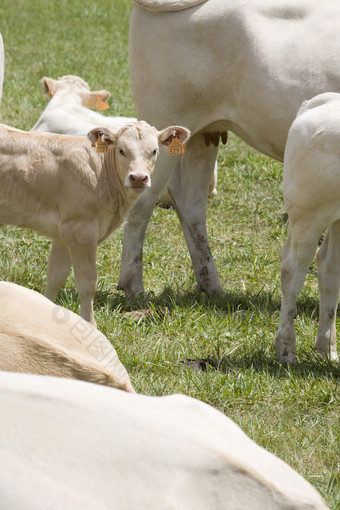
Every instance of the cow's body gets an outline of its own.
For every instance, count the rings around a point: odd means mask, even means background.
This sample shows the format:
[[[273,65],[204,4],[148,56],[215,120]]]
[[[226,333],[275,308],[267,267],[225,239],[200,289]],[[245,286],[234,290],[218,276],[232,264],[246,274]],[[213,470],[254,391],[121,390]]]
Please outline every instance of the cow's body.
[[[47,94],[50,99],[46,107],[31,131],[47,132],[80,136],[86,136],[88,132],[98,126],[105,127],[115,131],[119,129],[128,123],[137,121],[137,118],[117,116],[105,116],[90,109],[91,108],[105,109],[108,106],[106,102],[110,94],[107,90],[91,91],[87,83],[78,76],[67,75],[56,80],[46,77],[42,78],[43,91]]]
[[[337,359],[336,336],[336,315],[340,285],[340,105],[340,93],[325,93],[317,96],[303,105],[289,132],[284,158],[283,187],[285,206],[289,216],[288,240],[280,252],[282,262],[281,275],[282,301],[279,331],[275,343],[279,361],[293,364],[297,361],[294,325],[294,317],[296,301],[304,282],[306,274],[315,254],[321,234],[328,228],[328,232],[317,255],[320,298],[319,316],[319,328],[315,347],[320,354],[331,359]]]
[[[53,239],[47,277],[46,296],[54,300],[65,282],[72,264],[74,270],[75,282],[80,297],[82,317],[94,324],[93,303],[97,283],[96,260],[96,247],[121,225],[128,211],[143,190],[150,185],[150,177],[154,167],[160,144],[168,145],[175,133],[184,141],[190,133],[183,128],[172,126],[160,132],[144,122],[135,122],[125,126],[115,133],[105,128],[96,128],[85,137],[26,132],[0,125],[0,223],[30,228]]]
[[[7,282],[0,282],[0,371],[7,371],[40,374],[74,378],[118,388],[127,391],[134,392],[128,373],[120,361],[116,352],[106,337],[85,320],[72,312],[54,304],[48,299],[35,291]]]
[[[335,0],[247,0],[211,0],[200,2],[193,0],[167,1],[159,0],[138,0],[133,7],[130,28],[131,83],[137,115],[156,125],[175,121],[187,126],[193,134],[180,161],[158,161],[154,185],[133,208],[125,228],[123,257],[120,284],[131,297],[144,291],[142,280],[142,262],[138,265],[133,263],[141,253],[144,232],[158,193],[157,186],[164,185],[173,170],[168,186],[179,216],[192,259],[198,286],[209,294],[223,291],[208,243],[206,229],[206,197],[217,154],[217,145],[207,143],[230,130],[258,150],[281,161],[289,128],[302,102],[324,91],[340,91],[340,3]]]
[[[0,492],[1,510],[82,510],[86,509],[121,510],[141,509],[156,510],[238,510],[246,508],[253,510],[327,510],[327,506],[315,489],[284,462],[257,445],[232,421],[208,405],[184,396],[154,397],[132,394],[79,381],[22,374],[4,374],[0,375]]]

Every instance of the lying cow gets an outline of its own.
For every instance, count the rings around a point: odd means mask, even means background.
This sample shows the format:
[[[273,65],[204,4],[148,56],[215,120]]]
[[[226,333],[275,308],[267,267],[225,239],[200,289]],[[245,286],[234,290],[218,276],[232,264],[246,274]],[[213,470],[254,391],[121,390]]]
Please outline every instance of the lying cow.
[[[121,225],[127,213],[142,191],[148,187],[159,149],[159,145],[169,145],[175,135],[184,143],[190,133],[184,128],[173,126],[159,131],[142,121],[129,124],[115,132],[105,128],[96,128],[90,131],[87,138],[43,133],[25,132],[2,125],[0,129],[0,223],[30,228],[53,239],[48,268],[46,294],[53,301],[64,284],[72,264],[74,271],[75,283],[80,297],[82,317],[94,325],[93,302],[97,284],[96,255],[97,246]]]
[[[88,132],[98,126],[105,127],[115,131],[128,123],[138,120],[131,117],[109,116],[105,116],[90,109],[90,108],[106,109],[108,106],[106,102],[110,95],[107,90],[91,91],[89,86],[81,77],[70,75],[66,75],[57,80],[47,77],[42,78],[42,84],[44,93],[48,94],[49,101],[45,109],[31,131],[47,132],[80,136],[86,136]]]
[[[7,282],[0,282],[0,370],[66,377],[84,380],[113,387],[127,391],[134,392],[128,373],[120,361],[116,352],[106,337],[90,324],[74,313],[61,307],[55,305],[45,297],[35,291]]]
[[[166,125],[174,120],[190,129],[192,134],[185,153],[176,160],[158,159],[154,183],[133,207],[125,227],[120,285],[131,298],[144,291],[142,276],[142,246],[145,229],[160,190],[171,176],[168,187],[175,203],[192,260],[198,287],[208,294],[224,293],[208,242],[206,228],[206,198],[216,159],[218,138],[226,139],[226,132],[230,130],[261,152],[281,161],[289,128],[302,102],[322,92],[332,91],[340,92],[340,3],[333,0],[213,0],[135,0],[130,25],[130,66],[132,91],[137,115],[156,126]]]
[[[91,91],[89,85],[80,77],[71,75],[67,75],[56,80],[46,77],[42,78],[43,91],[47,94],[50,99],[45,109],[31,131],[48,132],[73,135],[86,136],[89,131],[99,125],[114,130],[118,129],[130,122],[138,120],[134,118],[115,116],[105,116],[91,110],[90,108],[94,108],[105,109],[107,104],[106,101],[111,94],[107,91],[103,90],[99,91]],[[165,188],[161,193],[158,202],[167,207],[173,205],[171,198]],[[209,196],[216,196],[217,174],[217,164],[215,164],[214,174],[210,185],[209,192]]]
[[[80,381],[31,375],[3,373],[0,377],[0,492],[1,510],[82,510],[86,509],[211,510],[238,510],[247,508],[253,510],[327,510],[327,506],[317,491],[301,476],[277,457],[260,447],[244,434],[235,423],[208,405],[185,396],[152,397],[127,393]]]
[[[279,331],[275,343],[278,358],[281,362],[296,363],[296,337],[294,329],[294,315],[297,298],[301,290],[309,267],[314,257],[321,234],[328,228],[328,232],[317,255],[320,298],[319,327],[315,348],[320,354],[331,359],[337,359],[336,336],[336,315],[340,286],[340,269],[339,265],[340,247],[340,93],[326,93],[317,96],[303,105],[289,132],[284,158],[283,189],[285,204],[289,217],[288,239],[280,253],[282,263],[281,274],[282,301]]]

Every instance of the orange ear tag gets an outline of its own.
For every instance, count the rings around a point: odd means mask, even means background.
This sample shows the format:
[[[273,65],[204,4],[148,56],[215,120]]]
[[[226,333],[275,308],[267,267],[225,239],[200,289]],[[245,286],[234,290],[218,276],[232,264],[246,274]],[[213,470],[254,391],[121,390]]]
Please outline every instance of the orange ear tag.
[[[177,155],[185,152],[184,151],[185,144],[184,144],[179,140],[178,139],[176,134],[172,139],[168,147],[169,153],[171,155]]]
[[[102,141],[101,138],[100,133],[98,133],[98,138],[95,144],[96,152],[103,153],[104,153],[108,152],[108,144],[106,141]]]
[[[107,101],[102,101],[101,97],[99,96],[98,95],[94,106],[94,107],[100,110],[105,110],[109,108]]]
[[[54,96],[55,92],[55,88],[53,85],[52,89],[49,89],[48,96],[49,100],[50,99]]]

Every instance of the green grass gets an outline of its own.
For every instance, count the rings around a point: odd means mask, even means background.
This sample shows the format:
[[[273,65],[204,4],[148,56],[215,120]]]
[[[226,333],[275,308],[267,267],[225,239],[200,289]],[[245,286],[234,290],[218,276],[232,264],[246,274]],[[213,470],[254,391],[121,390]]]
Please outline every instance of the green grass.
[[[150,294],[151,305],[146,309],[139,302],[131,303],[117,290],[122,244],[122,229],[118,230],[98,251],[99,284],[95,304],[95,313],[98,326],[112,342],[129,372],[137,391],[153,395],[182,392],[209,403],[235,420],[251,438],[280,457],[304,476],[321,492],[332,510],[340,509],[340,431],[339,416],[340,394],[340,365],[320,360],[313,351],[318,319],[318,301],[316,268],[313,263],[298,304],[296,324],[300,365],[290,370],[276,363],[273,344],[279,321],[280,287],[278,251],[286,239],[287,229],[281,191],[282,166],[252,150],[234,136],[230,136],[227,147],[220,147],[218,196],[209,202],[208,225],[210,243],[227,295],[223,298],[210,299],[196,291],[191,263],[175,211],[156,208],[147,232],[144,255],[144,273],[145,285]],[[56,78],[64,74],[79,74],[95,89],[106,88],[112,92],[108,114],[135,115],[129,84],[128,63],[128,23],[132,0],[101,1],[77,0],[56,2],[25,0],[13,2],[2,0],[0,7],[0,29],[4,39],[6,54],[5,80],[1,110],[2,122],[24,129],[31,129],[48,100],[41,93],[40,79],[44,76]],[[43,292],[50,242],[32,232],[6,227],[0,233],[1,248],[0,279],[12,281]],[[79,313],[79,301],[71,275],[57,302]]]

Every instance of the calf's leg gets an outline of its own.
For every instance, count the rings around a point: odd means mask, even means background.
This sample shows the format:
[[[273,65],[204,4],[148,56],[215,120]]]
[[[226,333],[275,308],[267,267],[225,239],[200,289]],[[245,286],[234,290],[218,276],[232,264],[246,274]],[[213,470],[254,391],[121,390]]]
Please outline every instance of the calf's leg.
[[[315,348],[321,355],[333,360],[337,359],[336,338],[336,314],[339,296],[340,282],[340,220],[331,225],[317,256],[320,299],[319,316],[319,325]]]
[[[275,348],[278,361],[282,363],[294,364],[297,362],[296,347],[296,336],[294,326],[294,317],[297,298],[302,288],[309,266],[313,259],[317,246],[320,235],[323,229],[315,227],[312,221],[305,220],[301,220],[295,223],[290,217],[290,223],[288,237],[287,241],[280,252],[281,263],[281,286],[282,296],[279,329],[275,341]]]
[[[80,297],[81,307],[81,316],[96,327],[93,310],[93,302],[97,287],[96,253],[98,241],[98,226],[96,221],[93,225],[90,222],[83,225],[76,225],[67,232],[67,243],[74,272],[75,284]]]
[[[59,240],[55,239],[52,243],[51,251],[48,264],[46,289],[44,295],[52,301],[56,299],[58,293],[64,285],[71,268],[71,260],[67,246],[65,243]]]

